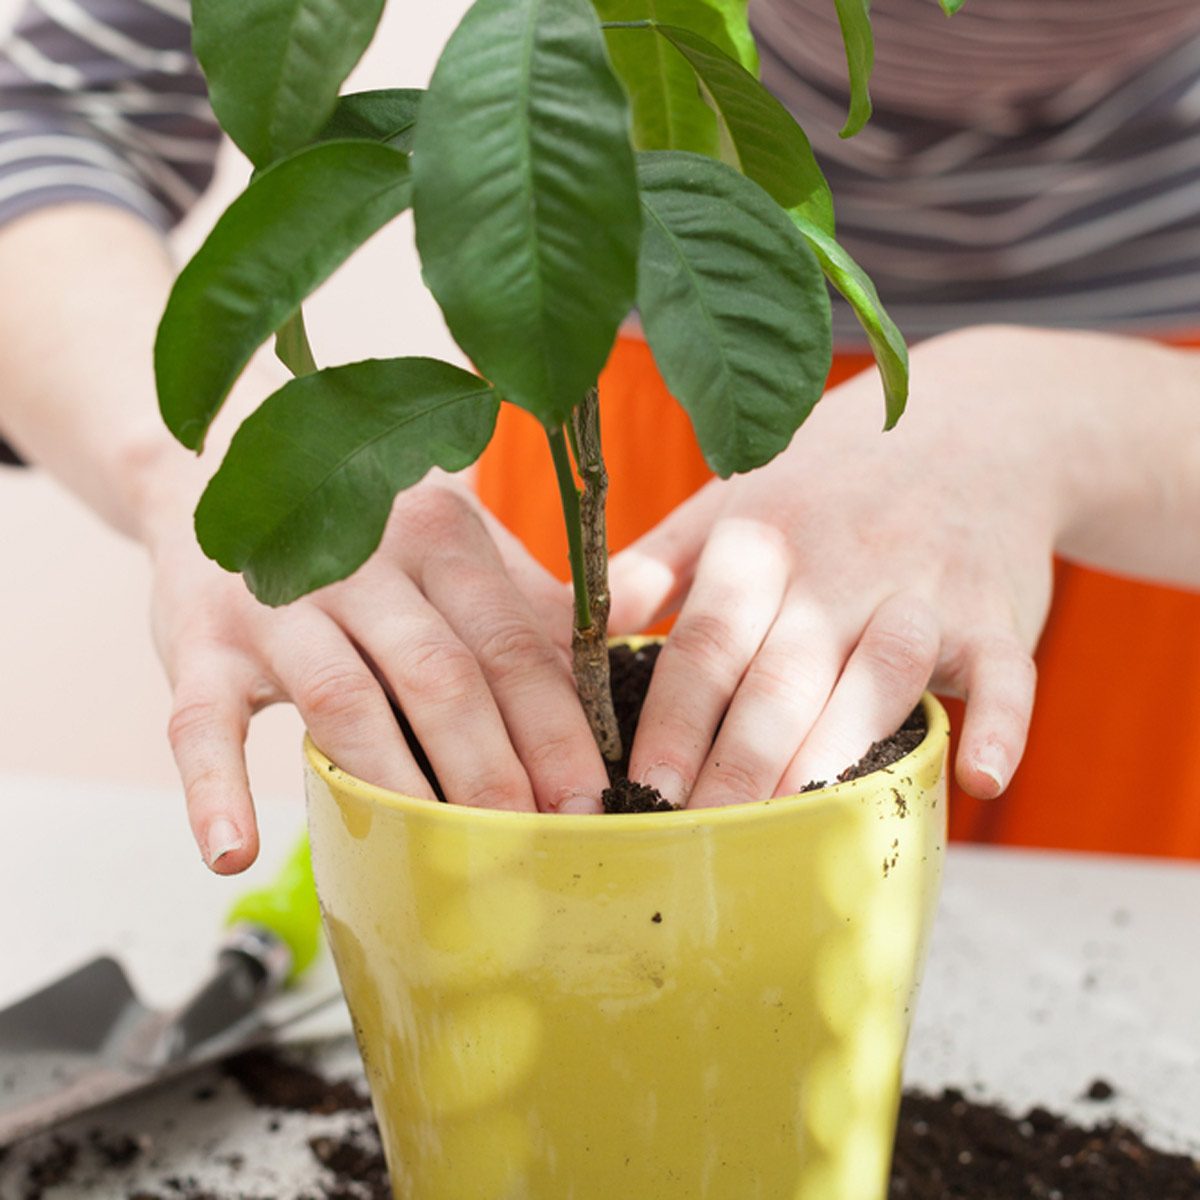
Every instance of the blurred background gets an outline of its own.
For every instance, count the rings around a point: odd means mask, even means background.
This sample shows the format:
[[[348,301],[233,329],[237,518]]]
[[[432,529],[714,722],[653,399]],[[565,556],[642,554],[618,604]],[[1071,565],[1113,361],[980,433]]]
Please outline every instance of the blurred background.
[[[38,472],[0,468],[0,749],[6,771],[169,787],[178,784],[165,734],[170,695],[151,642],[147,613],[149,571],[142,551],[106,528],[58,484]],[[380,355],[427,354],[462,361],[420,279],[407,216],[375,238],[309,303],[308,324],[319,362],[333,363]],[[391,5],[375,42],[349,82],[348,91],[388,86],[425,86],[439,50],[467,7],[467,0],[441,0],[437,5]],[[261,713],[252,726],[250,748],[251,779],[260,793],[300,795],[299,746],[302,726],[294,712],[281,707]],[[214,187],[174,238],[179,262],[184,261],[248,176],[249,164],[226,145]],[[0,0],[0,31],[13,21],[24,0]]]

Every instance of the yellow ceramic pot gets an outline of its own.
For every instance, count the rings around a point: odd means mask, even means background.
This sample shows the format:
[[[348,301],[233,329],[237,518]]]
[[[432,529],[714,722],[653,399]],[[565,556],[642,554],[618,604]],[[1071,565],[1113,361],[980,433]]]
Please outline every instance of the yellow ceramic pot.
[[[511,814],[442,805],[388,793],[346,775],[308,744],[307,785],[314,866],[328,935],[356,1026],[397,1200],[883,1200],[908,1023],[939,886],[945,827],[947,718],[935,699],[925,699],[930,733],[916,750],[886,771],[813,793],[733,808],[623,816]]]

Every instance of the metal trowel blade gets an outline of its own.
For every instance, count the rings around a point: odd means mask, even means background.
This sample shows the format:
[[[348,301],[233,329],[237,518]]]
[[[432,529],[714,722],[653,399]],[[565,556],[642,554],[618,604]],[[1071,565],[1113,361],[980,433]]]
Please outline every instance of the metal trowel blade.
[[[53,983],[0,1012],[0,1146],[41,1131],[71,1117],[257,1043],[340,998],[333,988],[304,998],[283,1019],[269,1020],[260,1001],[268,997],[235,985],[240,967],[235,956],[224,956],[215,971],[183,1007],[165,1013],[148,1008],[138,998],[120,963],[107,955],[92,960]]]

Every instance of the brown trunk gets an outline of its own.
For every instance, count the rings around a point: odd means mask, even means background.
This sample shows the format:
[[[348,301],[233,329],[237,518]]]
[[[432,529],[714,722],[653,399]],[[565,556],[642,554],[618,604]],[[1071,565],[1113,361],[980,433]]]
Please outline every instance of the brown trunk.
[[[621,739],[612,700],[607,643],[607,632],[610,604],[605,506],[608,482],[601,452],[598,393],[593,386],[575,410],[574,430],[578,469],[583,485],[580,504],[585,578],[590,606],[591,624],[587,629],[575,629],[573,636],[573,671],[581,700],[598,745],[606,761],[617,762],[622,756]]]

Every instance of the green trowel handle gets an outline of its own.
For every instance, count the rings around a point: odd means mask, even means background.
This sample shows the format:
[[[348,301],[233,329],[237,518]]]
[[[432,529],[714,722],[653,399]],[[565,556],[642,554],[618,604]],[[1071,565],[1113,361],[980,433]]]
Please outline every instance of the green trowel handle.
[[[265,886],[242,895],[231,908],[225,923],[230,926],[246,924],[264,929],[285,944],[291,953],[291,965],[288,977],[293,983],[315,958],[321,941],[321,920],[312,869],[308,832],[302,835],[275,879]]]

